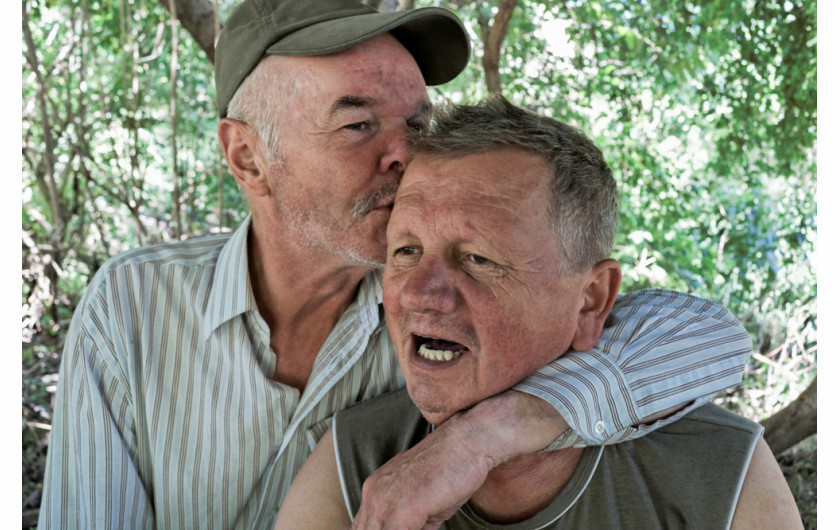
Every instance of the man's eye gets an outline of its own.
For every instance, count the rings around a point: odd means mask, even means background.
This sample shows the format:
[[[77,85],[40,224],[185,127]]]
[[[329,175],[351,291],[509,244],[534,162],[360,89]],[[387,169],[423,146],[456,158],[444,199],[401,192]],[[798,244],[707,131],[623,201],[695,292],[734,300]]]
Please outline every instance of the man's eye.
[[[415,122],[413,123],[409,123],[408,126],[411,131],[416,132],[421,132],[425,131],[428,127],[426,123],[419,122]]]
[[[392,267],[401,268],[411,267],[417,264],[418,260],[422,259],[422,253],[419,248],[410,246],[395,248],[388,261],[388,266]]]
[[[483,256],[470,253],[463,255],[463,265],[465,272],[477,278],[481,278],[485,280],[491,279],[496,280],[503,278],[507,275],[507,270],[496,262]]]
[[[467,254],[466,259],[474,264],[479,265],[483,265],[492,264],[491,260],[479,255],[473,254]]]
[[[366,131],[369,127],[369,123],[365,121],[361,122],[358,122],[347,125],[343,128],[350,130],[355,131]]]

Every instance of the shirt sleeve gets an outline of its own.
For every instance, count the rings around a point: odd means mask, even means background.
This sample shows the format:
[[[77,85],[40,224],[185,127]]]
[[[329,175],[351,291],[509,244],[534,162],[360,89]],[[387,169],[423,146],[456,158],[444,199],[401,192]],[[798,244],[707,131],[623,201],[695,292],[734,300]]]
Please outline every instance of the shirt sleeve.
[[[129,377],[118,358],[111,328],[99,298],[95,292],[87,294],[77,310],[67,335],[59,377],[47,459],[38,529],[60,528],[75,529],[104,528],[143,529],[154,527],[154,511],[138,465],[134,406],[128,383]]]
[[[592,445],[606,445],[640,437],[662,426],[673,422],[710,400],[720,391],[740,383],[752,348],[750,336],[732,313],[719,304],[682,293],[664,290],[642,290],[618,297],[600,340],[594,349],[582,352],[570,351],[520,382],[514,389],[542,398],[555,407],[571,427],[545,450]],[[642,425],[643,420],[681,406],[685,408],[649,424]]]

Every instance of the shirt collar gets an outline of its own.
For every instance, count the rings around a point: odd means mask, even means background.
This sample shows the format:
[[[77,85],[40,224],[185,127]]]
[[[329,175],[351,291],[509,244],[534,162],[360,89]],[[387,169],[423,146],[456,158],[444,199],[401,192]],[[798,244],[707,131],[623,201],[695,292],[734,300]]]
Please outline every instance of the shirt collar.
[[[360,317],[363,323],[368,326],[372,330],[379,326],[384,320],[384,316],[381,313],[381,306],[383,298],[383,269],[380,267],[366,275],[361,282],[356,299],[359,307]]]
[[[203,323],[204,329],[205,340],[221,325],[237,316],[250,311],[258,311],[257,305],[253,294],[248,272],[248,257],[247,246],[248,236],[251,224],[251,216],[250,214],[225,244],[219,254]]]
[[[380,354],[380,349],[371,349],[370,343],[385,326],[384,311],[382,307],[382,267],[367,274],[360,283],[356,297],[339,319],[315,359],[309,379],[295,414],[295,420],[302,418],[331,391],[338,381],[355,366],[361,357],[368,351]]]
[[[233,318],[250,311],[259,312],[251,285],[249,275],[247,243],[251,222],[250,214],[225,244],[220,252],[217,262],[207,306],[204,317],[204,338],[206,339],[220,326]],[[372,331],[384,323],[384,317],[381,312],[383,269],[379,268],[364,276],[354,303],[362,326]]]

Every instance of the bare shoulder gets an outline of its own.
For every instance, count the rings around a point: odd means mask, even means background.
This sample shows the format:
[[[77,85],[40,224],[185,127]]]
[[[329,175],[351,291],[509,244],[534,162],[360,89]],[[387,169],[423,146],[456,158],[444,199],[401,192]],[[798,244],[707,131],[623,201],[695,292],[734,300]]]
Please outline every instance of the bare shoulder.
[[[776,461],[769,447],[762,437],[756,446],[748,469],[732,522],[731,529],[736,530],[759,529],[765,530],[774,529],[786,530],[803,528],[800,516],[792,494]]]
[[[275,524],[274,530],[302,528],[332,530],[350,527],[351,521],[345,506],[334,450],[332,427],[323,436],[296,476],[283,502]]]

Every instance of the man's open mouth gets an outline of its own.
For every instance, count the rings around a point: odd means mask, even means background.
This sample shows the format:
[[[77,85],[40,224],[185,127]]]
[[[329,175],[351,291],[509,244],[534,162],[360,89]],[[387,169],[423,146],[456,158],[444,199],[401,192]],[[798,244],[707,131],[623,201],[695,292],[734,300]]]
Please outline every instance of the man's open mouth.
[[[419,336],[415,336],[418,344],[418,355],[423,358],[428,360],[445,362],[450,361],[459,357],[468,351],[468,348],[458,343],[440,339]]]

